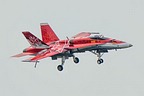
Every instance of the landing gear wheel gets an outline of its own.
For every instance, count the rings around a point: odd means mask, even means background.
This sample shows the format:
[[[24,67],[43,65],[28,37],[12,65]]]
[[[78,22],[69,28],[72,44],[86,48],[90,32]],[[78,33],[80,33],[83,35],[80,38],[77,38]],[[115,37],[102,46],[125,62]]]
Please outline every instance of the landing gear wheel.
[[[63,70],[63,66],[62,65],[58,65],[57,68],[60,72],[61,71]]]
[[[103,63],[105,61],[102,59],[100,59],[101,63]]]
[[[98,62],[96,63],[101,64],[101,60],[100,59],[96,61]]]
[[[102,59],[98,59],[97,62],[99,64],[103,63],[105,61]]]
[[[79,63],[79,58],[75,57],[73,59],[74,63]]]

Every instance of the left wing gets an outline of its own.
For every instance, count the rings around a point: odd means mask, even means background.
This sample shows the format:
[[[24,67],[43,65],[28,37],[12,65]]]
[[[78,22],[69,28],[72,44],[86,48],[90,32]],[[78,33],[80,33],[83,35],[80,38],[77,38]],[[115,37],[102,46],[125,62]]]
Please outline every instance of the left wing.
[[[55,51],[51,52],[48,50],[44,53],[41,53],[37,55],[36,56],[26,60],[23,60],[23,62],[34,62],[44,58],[53,56],[54,55],[59,54],[59,53]]]
[[[67,50],[63,48],[65,46],[63,45],[61,46],[59,46],[59,48],[54,47],[44,50],[40,51],[36,56],[26,60],[23,60],[23,62],[33,62],[37,61],[41,59],[45,59],[44,58],[53,56],[67,51]]]

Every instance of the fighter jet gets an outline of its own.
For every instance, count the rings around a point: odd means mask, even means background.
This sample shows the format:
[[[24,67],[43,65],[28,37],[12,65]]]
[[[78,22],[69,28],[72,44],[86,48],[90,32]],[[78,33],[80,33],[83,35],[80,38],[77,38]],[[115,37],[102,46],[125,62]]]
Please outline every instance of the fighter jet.
[[[67,37],[65,40],[60,40],[52,29],[49,24],[45,23],[41,23],[40,26],[41,30],[42,40],[41,40],[35,36],[31,33],[27,31],[26,32],[22,32],[23,34],[30,44],[30,47],[24,49],[22,53],[12,56],[15,57],[20,57],[29,55],[33,57],[30,58],[22,61],[23,62],[35,62],[35,68],[39,60],[49,57],[51,57],[52,60],[57,60],[59,57],[61,60],[61,64],[57,66],[58,71],[62,71],[66,59],[69,59],[71,56],[73,59],[74,63],[79,63],[79,58],[74,55],[77,53],[82,53],[88,51],[94,54],[98,57],[97,62],[98,64],[102,64],[104,61],[102,58],[102,57],[104,53],[108,53],[109,50],[114,50],[132,47],[133,45],[123,41],[114,39],[112,38],[106,37],[98,32],[81,32],[78,34],[70,38]]]

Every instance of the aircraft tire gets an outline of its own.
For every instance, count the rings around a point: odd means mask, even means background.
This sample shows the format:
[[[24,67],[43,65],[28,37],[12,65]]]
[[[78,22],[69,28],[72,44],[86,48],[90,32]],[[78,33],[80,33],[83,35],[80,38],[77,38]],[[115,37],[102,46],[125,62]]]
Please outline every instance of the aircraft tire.
[[[100,59],[100,62],[103,63],[105,61],[102,59]]]
[[[75,64],[79,63],[79,58],[75,57],[74,57],[73,61],[75,62],[73,63],[77,63]]]
[[[100,59],[96,61],[98,62],[96,63],[101,64],[102,63]]]
[[[58,65],[57,68],[60,72],[61,71],[63,70],[63,66],[62,65]]]

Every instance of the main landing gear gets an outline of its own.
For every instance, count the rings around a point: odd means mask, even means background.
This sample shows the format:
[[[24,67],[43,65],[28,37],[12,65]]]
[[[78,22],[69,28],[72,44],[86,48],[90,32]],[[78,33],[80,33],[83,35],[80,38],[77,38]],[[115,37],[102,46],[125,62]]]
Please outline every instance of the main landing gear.
[[[36,69],[38,62],[39,64],[39,61],[35,61],[34,69],[35,67]]]
[[[97,63],[99,64],[101,64],[105,61],[100,57],[102,57],[104,53],[103,53],[98,52],[97,54],[97,51],[90,51],[94,54],[97,55],[98,58]]]
[[[75,64],[79,63],[79,58],[74,56],[73,59],[74,63],[77,63]]]
[[[57,66],[57,68],[60,72],[61,71],[63,70],[63,66],[65,62],[66,58],[64,55],[61,60],[62,64]]]
[[[58,65],[57,68],[60,72],[61,71],[63,70],[63,65]]]
[[[57,68],[59,71],[63,71],[64,68],[63,67],[64,64],[66,59],[67,59],[64,55],[61,60],[62,64],[57,66]],[[75,62],[76,64],[79,63],[79,58],[74,56],[73,57],[74,64]]]

